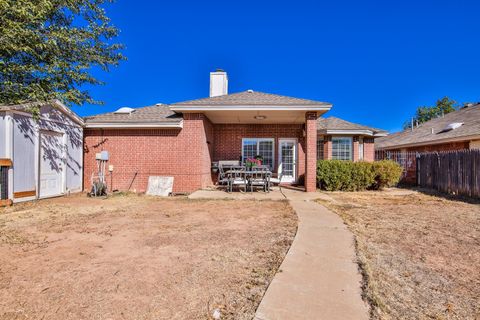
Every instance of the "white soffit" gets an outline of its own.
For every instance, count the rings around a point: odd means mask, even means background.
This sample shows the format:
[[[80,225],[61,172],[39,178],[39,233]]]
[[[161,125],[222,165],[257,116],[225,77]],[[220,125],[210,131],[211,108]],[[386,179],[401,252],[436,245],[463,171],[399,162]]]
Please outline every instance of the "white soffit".
[[[253,111],[238,111],[234,112],[221,110],[223,111],[203,111],[202,113],[206,115],[212,123],[223,124],[221,123],[232,124],[236,123],[241,124],[278,124],[301,123],[305,123],[305,111],[274,111],[270,110],[266,111],[257,110]]]

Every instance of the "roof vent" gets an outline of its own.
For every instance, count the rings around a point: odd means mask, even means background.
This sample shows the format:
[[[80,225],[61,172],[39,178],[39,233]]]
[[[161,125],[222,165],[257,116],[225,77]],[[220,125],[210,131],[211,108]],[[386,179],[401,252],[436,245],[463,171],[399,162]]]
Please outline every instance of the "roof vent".
[[[127,107],[123,107],[119,109],[114,112],[114,114],[130,114],[135,111],[135,109]]]
[[[255,92],[251,89],[248,89],[247,91],[248,93],[252,93]]]
[[[464,124],[462,123],[454,122],[456,123],[451,123],[446,126],[443,130],[443,132],[454,130],[462,126]]]

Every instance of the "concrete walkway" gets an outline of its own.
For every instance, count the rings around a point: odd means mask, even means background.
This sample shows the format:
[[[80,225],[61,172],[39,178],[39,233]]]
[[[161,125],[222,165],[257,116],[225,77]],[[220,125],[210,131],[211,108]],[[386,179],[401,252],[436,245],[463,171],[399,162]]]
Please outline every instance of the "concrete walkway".
[[[343,223],[340,217],[313,201],[315,199],[329,196],[318,193],[307,193],[283,189],[283,192],[299,217],[297,234],[291,247],[273,280],[267,290],[256,312],[255,320],[312,319],[344,320],[353,319],[368,319],[368,308],[361,298],[360,275],[357,268],[353,236]],[[285,197],[280,192],[244,194],[235,193],[227,194],[221,191],[201,191],[190,196],[194,198],[229,198],[281,199]]]

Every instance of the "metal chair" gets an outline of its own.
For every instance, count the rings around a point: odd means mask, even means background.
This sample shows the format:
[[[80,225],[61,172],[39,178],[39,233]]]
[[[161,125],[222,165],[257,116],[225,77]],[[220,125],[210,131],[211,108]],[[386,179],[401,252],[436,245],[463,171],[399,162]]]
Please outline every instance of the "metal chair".
[[[218,176],[217,181],[218,185],[226,185],[228,188],[228,177],[226,172],[232,168],[233,167],[238,167],[240,164],[240,162],[235,160],[224,160],[222,161],[218,161]]]
[[[282,181],[283,174],[281,171],[279,175],[278,173],[276,179],[270,171],[268,177],[267,175],[267,180],[268,190],[270,190],[272,186],[273,185],[275,184],[280,186],[280,185]]]
[[[249,178],[249,181],[250,191],[253,192],[253,188],[256,187],[260,186],[262,187],[264,192],[268,192],[268,180],[269,167],[267,166],[258,166],[252,168],[252,172]]]
[[[247,191],[247,187],[248,183],[246,176],[245,167],[241,166],[237,166],[236,168],[234,167],[227,171],[228,181],[228,191],[232,193],[234,186],[238,186],[239,187],[243,185],[245,193]]]

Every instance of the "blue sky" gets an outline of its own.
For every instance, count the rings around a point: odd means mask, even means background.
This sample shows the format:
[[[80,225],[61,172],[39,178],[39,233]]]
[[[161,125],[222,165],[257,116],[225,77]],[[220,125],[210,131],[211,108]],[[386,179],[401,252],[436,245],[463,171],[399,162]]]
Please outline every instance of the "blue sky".
[[[89,89],[94,97],[105,102],[103,106],[86,105],[73,108],[81,116],[112,111],[122,106],[137,107],[151,105],[159,102],[168,103],[209,96],[209,72],[221,67],[229,73],[229,93],[250,89],[334,103],[329,114],[352,121],[393,131],[399,130],[405,120],[412,116],[419,105],[430,105],[443,96],[448,96],[462,103],[480,101],[480,28],[478,24],[480,1],[279,1],[184,1],[118,0],[114,4],[108,5],[107,12],[113,23],[122,31],[118,41],[127,45],[124,54],[129,58],[109,73],[94,72],[106,85]]]

